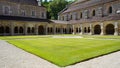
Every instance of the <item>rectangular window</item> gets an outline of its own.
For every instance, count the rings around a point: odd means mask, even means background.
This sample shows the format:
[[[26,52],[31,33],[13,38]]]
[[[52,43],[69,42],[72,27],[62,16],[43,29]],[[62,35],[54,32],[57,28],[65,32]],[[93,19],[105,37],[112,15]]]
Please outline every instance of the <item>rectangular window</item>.
[[[35,16],[35,11],[32,11],[31,14],[33,16]]]
[[[25,10],[21,10],[21,14],[19,15],[24,16],[26,15],[26,14]]]
[[[44,18],[44,12],[41,13],[42,18]]]
[[[4,9],[4,14],[9,15],[10,13],[10,7],[9,6],[5,6]]]

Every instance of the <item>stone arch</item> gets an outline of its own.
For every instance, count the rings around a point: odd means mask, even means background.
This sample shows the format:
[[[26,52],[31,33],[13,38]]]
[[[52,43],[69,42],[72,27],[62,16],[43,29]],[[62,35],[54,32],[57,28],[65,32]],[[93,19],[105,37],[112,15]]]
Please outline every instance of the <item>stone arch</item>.
[[[47,30],[48,34],[50,32],[50,28],[48,26]]]
[[[35,28],[33,26],[31,32],[34,33],[35,32]]]
[[[69,28],[69,34],[73,33],[72,32],[72,28]]]
[[[53,28],[51,26],[50,30],[50,33],[53,33]]]
[[[79,28],[79,32],[81,32],[81,28]]]
[[[84,33],[87,33],[87,28],[85,26],[84,30]]]
[[[5,28],[5,33],[10,33],[10,29],[7,25]]]
[[[60,28],[58,28],[58,33],[60,33]]]
[[[44,28],[41,24],[38,28],[38,33],[39,35],[43,35],[44,33]],[[49,27],[48,30],[49,32]]]
[[[4,29],[6,29],[2,26],[0,26],[0,33],[4,33]]]
[[[31,33],[31,28],[29,26],[27,29],[27,33]]]
[[[90,27],[88,27],[88,33],[90,33]]]
[[[106,34],[109,35],[113,35],[115,31],[114,29],[114,25],[112,24],[108,24],[106,27]]]
[[[18,30],[18,26],[17,26],[15,27],[14,28],[14,33],[18,33],[19,31]]]
[[[101,32],[101,26],[99,25],[95,25],[94,28],[94,34],[100,34]]]
[[[19,33],[23,33],[24,31],[23,27],[20,27],[19,29]]]
[[[79,31],[77,27],[76,29],[76,33],[80,32]]]

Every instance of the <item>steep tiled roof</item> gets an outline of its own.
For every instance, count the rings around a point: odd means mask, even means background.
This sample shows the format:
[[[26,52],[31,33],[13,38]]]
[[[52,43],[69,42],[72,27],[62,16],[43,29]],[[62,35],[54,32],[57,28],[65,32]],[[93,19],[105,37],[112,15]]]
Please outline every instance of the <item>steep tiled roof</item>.
[[[37,0],[5,0],[5,1],[18,3],[23,4],[32,5],[36,5],[37,7],[38,3],[37,5]]]
[[[75,7],[73,3],[72,7],[69,7],[66,11],[62,12],[65,13],[77,10],[84,8],[85,8],[99,4],[103,4],[109,2],[114,1],[116,0],[89,0],[87,1],[88,2],[80,3],[76,6]]]

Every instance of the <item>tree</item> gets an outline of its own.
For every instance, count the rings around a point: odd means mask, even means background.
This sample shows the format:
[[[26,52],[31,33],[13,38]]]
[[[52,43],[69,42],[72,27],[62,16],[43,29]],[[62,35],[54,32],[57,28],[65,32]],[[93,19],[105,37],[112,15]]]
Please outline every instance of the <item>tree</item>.
[[[48,16],[48,19],[57,19],[58,14],[57,16],[57,14],[66,7],[67,4],[72,3],[67,1],[69,0],[52,0],[49,2],[43,2],[43,5],[47,8],[48,14],[47,12]]]

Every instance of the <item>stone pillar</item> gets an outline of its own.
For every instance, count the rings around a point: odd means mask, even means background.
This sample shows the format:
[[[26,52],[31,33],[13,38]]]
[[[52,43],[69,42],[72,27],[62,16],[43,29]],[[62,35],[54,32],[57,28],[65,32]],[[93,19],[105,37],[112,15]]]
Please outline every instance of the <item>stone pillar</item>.
[[[53,33],[56,34],[56,27],[54,23],[53,29]]]
[[[61,24],[60,32],[61,30],[61,34],[63,34],[63,28]]]
[[[114,26],[115,26],[114,30],[115,30],[114,36],[115,34],[117,37],[118,33],[118,22],[115,22]]]
[[[80,26],[81,30],[80,35],[83,35],[84,32],[82,24]]]
[[[73,36],[76,32],[75,25],[71,26],[73,27]]]
[[[91,23],[90,25],[90,35],[94,34],[93,33],[93,28]]]
[[[24,34],[27,35],[28,34],[27,31],[27,22],[24,26]]]
[[[35,34],[38,35],[38,27],[36,23],[35,28]]]
[[[101,34],[99,35],[104,35],[105,34],[104,31],[104,24],[103,23],[99,24],[101,25]]]
[[[70,25],[66,25],[67,27],[66,26],[67,34],[69,34],[69,31]]]
[[[11,28],[10,31],[10,35],[13,36],[14,34],[14,24],[15,23],[11,22],[10,27]]]
[[[48,35],[48,26],[46,24],[45,29],[45,35]]]

